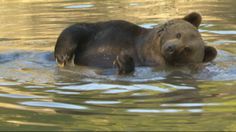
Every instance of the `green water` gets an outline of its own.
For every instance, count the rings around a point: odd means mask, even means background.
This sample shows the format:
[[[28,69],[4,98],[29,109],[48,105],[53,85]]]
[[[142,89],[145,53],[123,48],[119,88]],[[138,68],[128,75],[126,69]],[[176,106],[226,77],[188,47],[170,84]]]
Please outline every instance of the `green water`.
[[[162,130],[196,130],[215,130],[236,131],[236,32],[236,0],[133,0],[46,0],[1,0],[0,5],[0,125],[0,130],[62,130],[66,131],[73,130],[93,130],[104,131],[137,130],[141,131]],[[52,54],[57,37],[65,27],[76,22],[92,22],[119,19],[127,20],[147,28],[154,26],[172,18],[181,17],[192,11],[196,11],[201,13],[203,17],[203,22],[200,27],[200,31],[207,44],[216,47],[218,51],[218,55],[215,61],[205,65],[205,68],[193,74],[186,69],[180,69],[176,71],[163,71],[153,68],[143,67],[137,68],[134,76],[121,77],[114,74],[116,69],[107,69],[103,71],[86,67],[74,67],[59,69],[53,59]]]

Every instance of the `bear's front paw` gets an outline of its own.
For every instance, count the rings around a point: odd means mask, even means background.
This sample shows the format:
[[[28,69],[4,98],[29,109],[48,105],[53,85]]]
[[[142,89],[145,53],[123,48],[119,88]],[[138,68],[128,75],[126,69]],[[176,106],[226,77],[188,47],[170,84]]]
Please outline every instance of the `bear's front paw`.
[[[121,75],[133,73],[135,69],[135,66],[133,58],[131,56],[124,54],[122,54],[118,56],[117,55],[116,59],[113,64],[116,66],[117,66],[118,70],[118,74]]]
[[[55,54],[55,58],[57,63],[60,67],[64,67],[66,65],[72,65],[73,67],[74,63],[74,59],[75,55],[72,55],[68,56],[70,55],[65,55]]]

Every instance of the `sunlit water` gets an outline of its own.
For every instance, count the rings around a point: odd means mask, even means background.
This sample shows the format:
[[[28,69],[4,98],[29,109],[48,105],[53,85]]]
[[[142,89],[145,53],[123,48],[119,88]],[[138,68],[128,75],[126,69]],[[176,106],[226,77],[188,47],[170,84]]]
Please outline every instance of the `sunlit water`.
[[[236,130],[236,34],[236,0],[206,0],[202,1],[188,0],[101,0],[92,1],[48,0],[2,0],[0,4],[0,107],[0,130],[101,130],[105,131],[114,130],[224,130]],[[183,16],[192,11],[199,11],[203,16],[203,22],[200,28],[203,38],[207,44],[217,48],[219,54],[214,62],[207,64],[200,70],[194,73],[184,68],[176,70],[161,70],[157,68],[141,67],[137,68],[133,76],[117,76],[115,68],[103,70],[85,67],[76,67],[58,68],[52,54],[56,39],[61,31],[67,26],[76,22],[91,22],[118,19],[128,20],[148,29],[169,19]]]

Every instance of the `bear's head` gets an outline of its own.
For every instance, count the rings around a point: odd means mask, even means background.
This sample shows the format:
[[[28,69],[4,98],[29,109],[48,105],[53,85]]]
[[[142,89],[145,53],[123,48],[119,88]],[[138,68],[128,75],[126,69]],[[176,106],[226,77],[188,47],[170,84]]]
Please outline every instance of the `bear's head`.
[[[163,25],[162,25],[161,29],[160,38],[160,50],[162,55],[166,61],[167,64],[175,66],[181,65],[192,64],[207,62],[211,61],[216,57],[217,53],[216,49],[210,46],[206,46],[198,30],[198,28],[200,24],[202,19],[200,14],[193,12],[181,19],[174,19],[169,21]]]

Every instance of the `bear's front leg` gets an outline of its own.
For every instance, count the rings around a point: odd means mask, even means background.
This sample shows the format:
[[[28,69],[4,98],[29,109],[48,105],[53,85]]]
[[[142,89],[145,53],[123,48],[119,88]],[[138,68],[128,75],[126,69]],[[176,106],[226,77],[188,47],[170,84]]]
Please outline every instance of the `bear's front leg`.
[[[122,52],[121,54],[117,56],[113,64],[118,68],[118,74],[121,75],[130,74],[134,72],[135,70],[135,66],[134,61],[132,57]]]

